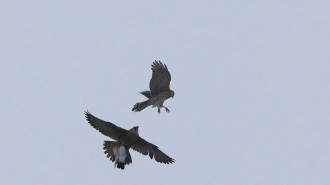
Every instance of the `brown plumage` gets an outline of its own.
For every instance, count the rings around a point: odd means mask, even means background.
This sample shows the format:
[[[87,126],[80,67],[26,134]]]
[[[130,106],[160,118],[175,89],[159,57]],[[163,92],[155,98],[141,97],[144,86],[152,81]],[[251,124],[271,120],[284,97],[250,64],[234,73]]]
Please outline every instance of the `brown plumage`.
[[[173,98],[174,96],[174,91],[171,90],[170,87],[171,76],[169,71],[168,70],[167,66],[160,61],[156,61],[151,65],[152,67],[152,77],[149,84],[150,91],[147,91],[139,92],[143,95],[148,98],[148,100],[143,102],[140,102],[136,103],[132,109],[132,111],[138,112],[151,105],[153,106],[151,107],[158,107],[158,113],[160,113],[160,109],[163,107],[165,108],[167,112],[171,112],[168,108],[163,105],[164,101],[171,97]]]
[[[109,122],[104,121],[94,116],[86,110],[85,112],[85,116],[87,120],[90,124],[92,126],[103,134],[115,140],[116,141],[104,141],[104,147],[105,153],[110,160],[116,164],[114,165],[118,168],[124,169],[125,165],[132,163],[132,159],[129,150],[131,148],[136,151],[144,155],[149,155],[151,159],[155,158],[156,161],[161,163],[170,164],[175,162],[175,160],[168,156],[160,150],[159,150],[157,146],[153,144],[148,142],[139,136],[138,130],[137,126],[129,130],[124,129],[117,126]]]

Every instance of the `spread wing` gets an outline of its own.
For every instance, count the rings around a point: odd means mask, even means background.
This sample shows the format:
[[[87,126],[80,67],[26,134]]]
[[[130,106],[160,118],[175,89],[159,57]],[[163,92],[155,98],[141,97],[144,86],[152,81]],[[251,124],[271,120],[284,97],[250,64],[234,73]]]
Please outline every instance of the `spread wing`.
[[[176,162],[175,161],[175,160],[164,153],[160,150],[159,150],[157,146],[153,144],[148,142],[145,140],[141,138],[139,138],[134,145],[131,146],[132,149],[144,155],[149,155],[152,160],[153,156],[157,162],[168,164]]]
[[[151,98],[151,92],[149,91],[144,91],[140,92],[140,93],[149,99]]]
[[[157,62],[156,60],[151,66],[152,66],[152,77],[149,84],[150,90],[152,95],[156,95],[160,93],[165,91],[170,90],[170,86],[171,76],[169,71],[168,70],[166,65],[161,63],[161,61]]]
[[[85,111],[85,116],[87,120],[95,129],[99,131],[103,134],[115,140],[117,140],[126,135],[128,132],[127,130],[119,127],[109,122],[104,121],[92,115],[92,114],[87,111]]]

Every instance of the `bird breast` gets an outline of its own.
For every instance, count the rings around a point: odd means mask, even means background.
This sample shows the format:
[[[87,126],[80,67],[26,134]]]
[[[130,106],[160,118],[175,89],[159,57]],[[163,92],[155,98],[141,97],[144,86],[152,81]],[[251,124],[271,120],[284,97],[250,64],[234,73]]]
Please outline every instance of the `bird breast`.
[[[133,132],[130,131],[127,135],[119,140],[119,142],[121,142],[127,149],[131,147],[137,140],[139,137],[139,135],[137,133]]]
[[[154,97],[152,100],[152,105],[155,106],[162,106],[165,100],[169,98],[170,97],[165,94],[163,92],[162,94],[158,94],[160,95]]]

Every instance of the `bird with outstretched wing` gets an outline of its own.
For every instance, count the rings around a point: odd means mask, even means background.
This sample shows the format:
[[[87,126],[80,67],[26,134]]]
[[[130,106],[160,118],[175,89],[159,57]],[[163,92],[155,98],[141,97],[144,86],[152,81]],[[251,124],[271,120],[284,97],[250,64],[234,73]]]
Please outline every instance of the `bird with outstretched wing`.
[[[167,66],[160,61],[156,61],[151,65],[152,73],[152,77],[149,84],[150,91],[147,91],[139,92],[143,95],[149,99],[147,101],[141,102],[136,103],[132,109],[132,111],[138,112],[141,111],[147,107],[151,105],[158,108],[158,113],[160,113],[160,109],[163,107],[165,108],[167,112],[171,112],[168,108],[163,105],[164,101],[171,97],[173,98],[174,96],[174,91],[170,89],[171,74],[168,70]]]
[[[126,164],[127,165],[133,162],[129,150],[130,148],[144,155],[148,155],[151,159],[155,158],[156,161],[160,163],[170,164],[175,162],[175,160],[164,153],[155,145],[145,140],[139,136],[138,126],[131,128],[133,129],[127,130],[119,127],[110,122],[104,121],[94,116],[86,110],[85,112],[85,116],[90,125],[103,134],[115,140],[116,141],[104,141],[104,147],[105,153],[110,160],[115,163],[115,167],[120,169],[124,169]]]

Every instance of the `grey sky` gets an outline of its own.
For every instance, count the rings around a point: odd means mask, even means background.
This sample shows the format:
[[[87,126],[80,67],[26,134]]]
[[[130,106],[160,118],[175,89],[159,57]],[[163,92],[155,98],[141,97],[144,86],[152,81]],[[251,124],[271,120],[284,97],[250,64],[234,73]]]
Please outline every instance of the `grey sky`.
[[[0,1],[0,91],[0,108],[2,121],[0,132],[0,184],[12,185],[43,184],[51,185],[94,184],[117,184],[124,180],[126,184],[172,184],[281,185],[326,184],[330,183],[330,99],[330,1],[138,1],[5,1]],[[124,171],[115,169],[103,153],[103,140],[111,140],[98,132],[88,124],[84,117],[84,110],[89,110],[93,115],[127,129],[137,126],[142,137],[160,147],[163,152],[176,159],[176,163],[171,165],[160,164],[136,152],[131,150],[133,162]],[[150,65],[155,60],[160,60],[167,65],[172,75],[171,89],[175,91],[175,97],[164,103],[172,112],[158,114],[156,109],[148,108],[139,113],[131,112],[132,105],[146,99],[137,93],[148,88],[151,72]]]

